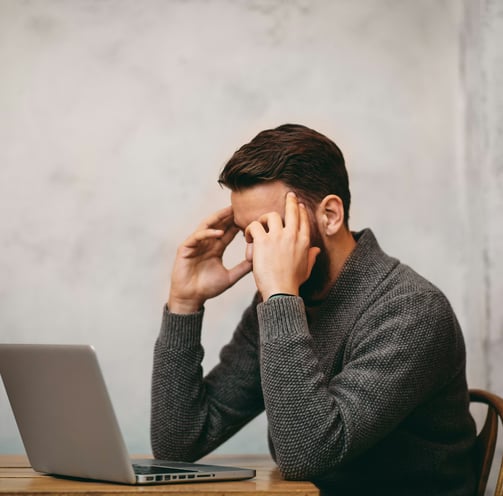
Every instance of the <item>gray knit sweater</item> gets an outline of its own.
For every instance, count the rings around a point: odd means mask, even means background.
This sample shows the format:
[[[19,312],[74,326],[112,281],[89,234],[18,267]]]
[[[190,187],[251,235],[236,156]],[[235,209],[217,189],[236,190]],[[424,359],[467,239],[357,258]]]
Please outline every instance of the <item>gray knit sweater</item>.
[[[475,485],[470,455],[475,436],[475,426],[469,413],[463,336],[449,303],[440,291],[405,265],[383,253],[370,229],[355,234],[357,244],[325,301],[315,312],[306,311],[302,298],[286,296],[260,302],[257,296],[243,315],[230,343],[223,348],[219,364],[204,378],[201,366],[203,351],[200,342],[203,311],[189,315],[175,315],[165,309],[161,331],[155,346],[152,391],[151,441],[156,458],[194,460],[213,450],[266,408],[271,452],[285,478],[313,480],[325,494],[448,495],[473,495]]]

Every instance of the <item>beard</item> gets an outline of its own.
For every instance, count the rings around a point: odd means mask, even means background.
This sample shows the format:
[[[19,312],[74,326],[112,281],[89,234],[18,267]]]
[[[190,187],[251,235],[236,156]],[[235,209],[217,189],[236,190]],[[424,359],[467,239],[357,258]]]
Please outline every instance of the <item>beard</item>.
[[[299,293],[307,306],[311,306],[317,304],[326,290],[330,280],[330,258],[327,250],[320,233],[317,225],[311,225],[311,246],[320,248],[320,252],[317,257],[312,269],[311,273],[307,280],[300,286]]]

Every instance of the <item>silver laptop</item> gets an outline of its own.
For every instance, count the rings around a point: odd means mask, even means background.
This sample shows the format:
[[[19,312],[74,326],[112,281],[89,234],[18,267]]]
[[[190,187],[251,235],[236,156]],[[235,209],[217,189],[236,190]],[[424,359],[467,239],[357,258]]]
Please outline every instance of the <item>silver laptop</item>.
[[[248,479],[255,476],[255,471],[250,469],[148,459],[131,460],[128,454],[93,347],[86,345],[56,345],[0,344],[0,372],[30,463],[34,470],[49,474],[130,484],[174,483]]]

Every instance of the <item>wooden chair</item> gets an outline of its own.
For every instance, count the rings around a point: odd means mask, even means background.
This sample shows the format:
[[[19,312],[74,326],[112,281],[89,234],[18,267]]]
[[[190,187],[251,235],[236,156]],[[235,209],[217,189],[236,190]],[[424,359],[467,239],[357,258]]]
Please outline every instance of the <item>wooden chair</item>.
[[[503,398],[484,390],[476,389],[470,389],[470,403],[482,403],[487,405],[487,412],[484,424],[477,437],[474,453],[474,462],[477,470],[478,478],[477,496],[484,496],[488,479],[492,464],[496,444],[498,428],[498,418],[503,422]],[[503,496],[503,459],[500,465],[496,488],[494,496]]]

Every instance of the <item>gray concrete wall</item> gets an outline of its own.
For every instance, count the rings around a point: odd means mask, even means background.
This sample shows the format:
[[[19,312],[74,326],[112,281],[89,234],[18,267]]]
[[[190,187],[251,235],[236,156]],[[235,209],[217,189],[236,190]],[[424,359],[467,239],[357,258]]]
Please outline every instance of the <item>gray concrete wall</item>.
[[[498,361],[501,331],[501,210],[502,188],[501,165],[501,78],[500,7],[498,2],[420,0],[212,1],[39,0],[35,1],[0,0],[0,342],[92,342],[98,351],[122,428],[131,451],[147,453],[151,354],[168,288],[171,262],[177,245],[207,212],[228,204],[228,193],[215,185],[218,171],[232,152],[262,129],[286,122],[300,122],[324,132],[341,146],[347,158],[353,193],[352,228],[372,227],[384,248],[435,282],[449,297],[463,326],[468,347],[470,384],[502,389]],[[216,362],[220,347],[227,341],[254,288],[250,276],[207,308],[204,337],[206,369]],[[266,452],[265,423],[263,415],[221,449],[231,452]],[[0,386],[0,452],[23,451],[4,392]],[[243,244],[237,240],[228,261],[241,257]]]
[[[467,259],[468,281],[466,290],[469,326],[477,330],[476,336],[481,346],[481,361],[485,366],[483,373],[487,386],[503,394],[503,381],[502,370],[499,364],[503,349],[503,279],[503,265],[501,257],[503,253],[503,93],[501,89],[503,85],[503,3],[496,1],[466,1],[465,29],[462,34],[462,50],[464,94],[465,98],[465,201],[470,255]]]
[[[476,382],[503,396],[503,260],[503,38],[503,3],[496,0],[466,0],[463,27],[460,40],[461,52],[465,130],[463,143],[464,155],[463,165],[466,229],[466,279],[465,288],[466,326],[470,331],[470,369],[476,377]],[[498,442],[496,458],[498,467],[503,453],[503,441]],[[488,494],[492,494],[496,474],[494,469],[490,481]]]

